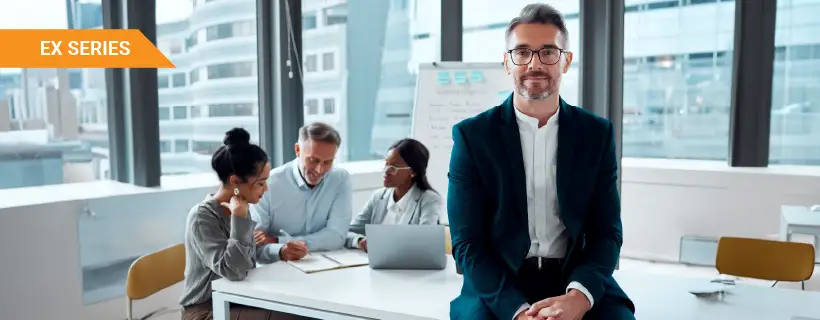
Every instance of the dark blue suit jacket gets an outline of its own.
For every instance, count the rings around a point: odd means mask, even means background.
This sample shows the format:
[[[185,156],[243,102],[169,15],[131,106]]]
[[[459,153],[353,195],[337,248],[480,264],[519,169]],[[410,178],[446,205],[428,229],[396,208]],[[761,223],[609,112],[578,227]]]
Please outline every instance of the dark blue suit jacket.
[[[457,265],[463,270],[464,280],[461,295],[451,302],[451,319],[492,319],[511,320],[526,299],[514,284],[514,279],[528,252],[531,243],[528,230],[525,174],[518,127],[511,96],[502,104],[457,124],[452,128],[453,146],[449,168],[449,181],[447,205],[454,255]],[[577,281],[587,288],[596,304],[606,295],[624,299],[634,312],[634,306],[612,277],[622,243],[622,230],[619,195],[616,182],[618,173],[613,128],[610,121],[560,100],[556,179],[559,211],[569,237],[568,253],[563,268],[569,276],[567,283]]]

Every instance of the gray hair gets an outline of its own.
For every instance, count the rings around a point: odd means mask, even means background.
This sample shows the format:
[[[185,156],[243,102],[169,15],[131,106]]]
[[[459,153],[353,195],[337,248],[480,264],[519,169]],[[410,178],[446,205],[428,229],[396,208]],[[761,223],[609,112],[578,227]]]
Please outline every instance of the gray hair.
[[[321,122],[314,122],[304,126],[299,129],[299,144],[308,140],[317,141],[334,144],[338,147],[341,145],[341,139],[340,135],[336,129],[329,125]]]
[[[569,34],[562,14],[551,5],[542,3],[533,3],[526,6],[520,11],[519,15],[511,20],[506,30],[505,36],[505,40],[508,45],[513,30],[520,24],[541,24],[554,25],[559,29],[563,43],[563,49],[569,49]]]

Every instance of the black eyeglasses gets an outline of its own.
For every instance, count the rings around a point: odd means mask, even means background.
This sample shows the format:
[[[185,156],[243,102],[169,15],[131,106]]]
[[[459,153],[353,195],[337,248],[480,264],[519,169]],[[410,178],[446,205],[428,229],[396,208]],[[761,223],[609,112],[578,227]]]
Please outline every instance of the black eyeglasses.
[[[556,47],[545,47],[538,49],[519,48],[508,50],[507,52],[510,56],[510,60],[516,65],[528,65],[536,54],[539,58],[540,62],[547,65],[553,65],[559,62],[562,53],[569,52]]]

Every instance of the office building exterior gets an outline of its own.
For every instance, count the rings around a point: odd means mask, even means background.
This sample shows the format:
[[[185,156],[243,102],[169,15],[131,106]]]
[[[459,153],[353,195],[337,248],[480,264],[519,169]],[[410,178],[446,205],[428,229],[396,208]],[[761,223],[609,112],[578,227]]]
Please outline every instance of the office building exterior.
[[[339,159],[346,161],[378,159],[392,142],[410,134],[417,64],[438,60],[440,0],[302,0],[302,57],[290,57],[295,72],[303,73],[305,122],[324,121],[339,129],[344,140]],[[626,0],[625,29],[623,155],[629,157],[680,158],[722,160],[728,157],[734,28],[734,0]],[[163,175],[210,171],[210,154],[221,145],[224,132],[235,126],[245,127],[258,142],[258,90],[257,71],[256,0],[194,0],[188,18],[157,25],[157,46],[175,63],[176,69],[158,69],[161,160]],[[815,1],[779,0],[772,105],[771,163],[820,165],[820,25],[811,15],[820,11],[820,3]],[[79,127],[77,134],[42,114],[43,127],[60,128],[63,140],[79,139],[94,154],[106,157],[108,145],[104,71],[98,69],[67,70],[71,97],[76,102],[57,114],[75,113]],[[530,1],[469,0],[464,5],[463,60],[469,62],[500,61],[504,49],[504,30],[509,19]],[[570,32],[570,50],[575,52],[575,62],[563,81],[562,96],[571,103],[577,103],[580,69],[578,6],[577,1],[551,1],[565,14]],[[21,130],[13,120],[22,118],[21,97],[21,75],[0,73],[0,110],[0,129]],[[82,28],[99,27],[91,14],[80,14],[72,20]],[[103,160],[89,180],[107,177],[107,164]],[[95,12],[96,7],[70,0],[78,12]],[[52,110],[42,105],[35,110]]]
[[[344,142],[337,157],[343,161],[379,159],[392,141],[409,135],[415,77],[408,68],[408,58],[411,52],[410,22],[407,5],[396,7],[401,1],[376,2],[333,0],[303,0],[302,36],[303,56],[291,60],[292,66],[301,66],[305,94],[304,107],[304,122],[322,121],[340,130]],[[239,0],[235,1],[196,1],[189,19],[158,25],[158,47],[175,63],[176,69],[159,69],[159,85],[161,152],[163,174],[183,174],[210,170],[210,155],[221,145],[224,132],[235,126],[244,127],[252,133],[252,139],[258,141],[258,101],[256,49],[256,1]],[[360,50],[375,43],[385,43],[385,50]],[[373,28],[374,21],[384,24],[387,28]]]
[[[624,26],[623,157],[724,160],[728,158],[735,7],[733,0],[626,0]],[[820,165],[820,23],[811,17],[820,11],[820,1],[778,0],[772,105],[770,163]],[[504,49],[504,32],[507,23],[528,1],[475,0],[464,6],[464,61],[496,61]],[[571,50],[576,52],[575,63],[577,68],[584,68],[579,64],[579,31],[578,1],[548,1],[564,12],[570,32]],[[571,70],[563,81],[562,96],[571,103],[578,103],[578,73]],[[428,34],[416,34],[416,38],[426,38]]]

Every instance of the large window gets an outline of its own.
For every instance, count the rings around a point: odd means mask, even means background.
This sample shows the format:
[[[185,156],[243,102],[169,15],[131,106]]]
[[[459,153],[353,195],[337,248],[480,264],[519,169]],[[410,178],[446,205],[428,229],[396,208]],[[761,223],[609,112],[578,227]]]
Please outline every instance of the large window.
[[[158,87],[159,89],[168,88],[170,87],[169,79],[169,75],[167,74],[158,74]]]
[[[192,85],[197,82],[199,81],[199,75],[200,69],[197,68],[189,72],[189,83]]]
[[[327,115],[333,115],[335,112],[335,99],[331,98],[324,98],[323,101],[324,114]]]
[[[302,15],[302,26],[303,30],[309,30],[314,29],[318,26],[318,21],[316,12],[303,12]]]
[[[209,156],[213,154],[222,144],[221,142],[213,141],[193,141],[193,152],[202,155]]]
[[[306,54],[304,60],[304,68],[303,68],[306,73],[310,73],[317,72],[318,67],[317,69],[318,62],[316,54]]]
[[[164,55],[168,56],[180,54],[183,52],[184,39],[180,38],[176,39],[169,39],[161,41],[162,42],[157,42],[157,46],[161,51]]]
[[[107,88],[104,69],[63,69],[0,69],[0,189],[28,187],[109,179],[111,154],[109,150]],[[0,29],[89,29],[102,27],[102,5],[99,1],[0,1]],[[112,289],[111,270],[93,262],[105,254],[86,250],[102,242],[110,242],[111,238],[99,237],[92,239],[95,235],[107,233],[83,232],[87,216],[77,211],[77,225],[61,225],[62,228],[77,230],[79,239],[72,240],[81,245],[91,244],[80,249],[79,262],[82,269],[80,282],[84,302],[91,302],[111,297],[111,291],[123,292],[124,277],[116,280],[118,287]],[[53,223],[60,216],[72,215],[73,206],[67,206],[60,212],[50,212],[42,216],[43,224]],[[41,197],[46,200],[55,200],[53,192],[41,191]],[[72,239],[59,239],[63,243]],[[120,274],[127,274],[127,267]],[[58,269],[63,268],[56,261]]]
[[[213,104],[208,106],[209,117],[231,117],[254,116],[256,111],[258,108],[255,103],[228,103],[226,104]]]
[[[222,79],[225,78],[248,77],[256,76],[256,62],[233,62],[231,63],[225,63],[206,66],[208,80]]]
[[[172,76],[172,87],[177,88],[185,87],[186,85],[186,74],[184,73],[174,73]]]
[[[734,33],[734,2],[729,2],[674,1],[627,5],[624,26],[623,157],[675,158],[724,160],[728,158],[729,126],[733,37]]]
[[[304,105],[305,111],[307,116],[317,115],[318,113],[318,100],[314,98],[306,98],[305,101],[305,107]]]
[[[462,57],[464,62],[501,62],[506,49],[505,32],[511,19],[518,15],[522,8],[534,1],[514,0],[479,0],[463,6],[463,36]],[[579,37],[580,33],[579,20],[579,0],[553,0],[551,1],[540,1],[553,6],[563,14],[567,25],[569,36],[569,50],[574,53],[573,63],[568,73],[564,74],[560,91],[560,96],[570,104],[578,104],[579,74],[580,66]]]
[[[176,120],[184,119],[188,118],[188,107],[186,106],[174,106],[173,109],[173,118]]]
[[[163,153],[170,153],[171,151],[171,142],[166,140],[161,140],[160,143],[160,152]]]
[[[343,3],[328,7],[323,9],[323,14],[325,18],[325,25],[340,25],[345,24],[348,20],[348,3]]]
[[[302,4],[304,21],[309,21],[310,25],[302,31],[304,57],[303,61],[305,97],[304,106],[305,122],[323,121],[337,128],[343,137],[343,145],[337,158],[343,161],[369,160],[382,158],[387,148],[392,142],[410,135],[416,77],[415,70],[419,62],[427,62],[436,60],[437,45],[430,46],[431,37],[424,38],[419,36],[431,28],[426,24],[433,23],[439,26],[439,16],[433,8],[440,7],[439,0],[421,0],[431,9],[415,16],[405,1],[388,0],[380,1],[354,1],[340,2],[334,1],[304,0]],[[396,114],[404,115],[400,117],[390,117]]]
[[[159,109],[158,116],[159,120],[170,120],[171,118],[171,113],[169,107],[160,106]]]
[[[157,43],[164,43],[165,39],[186,39],[185,54],[169,56],[177,68],[173,70],[159,70],[160,74],[171,74],[171,78],[166,80],[174,90],[159,90],[160,118],[172,121],[160,121],[160,139],[168,144],[161,150],[169,150],[161,158],[162,175],[210,172],[210,156],[222,143],[224,133],[234,127],[242,127],[250,131],[253,141],[258,141],[258,117],[257,64],[256,11],[255,0],[226,1],[200,2],[198,6],[194,6],[192,1],[157,1]]]
[[[250,37],[256,35],[256,22],[255,17],[251,19],[240,20],[212,25],[195,30],[186,30],[189,34],[183,35],[188,52],[195,46],[208,42],[225,39],[240,37]],[[212,20],[216,20],[216,17],[203,18],[204,21]],[[170,25],[167,29],[172,29],[177,26]],[[203,8],[193,8],[195,12]],[[241,1],[248,1],[246,0],[238,0]],[[204,15],[209,15],[209,12]],[[180,51],[182,49],[180,44]],[[158,30],[162,30],[160,27]]]
[[[110,175],[108,169],[109,157],[106,86],[104,69],[0,69],[0,189],[36,186],[107,179]],[[0,29],[77,29],[100,28],[102,19],[100,1],[87,1],[68,12],[63,1],[59,7],[43,6],[35,1],[23,2],[0,2]]]
[[[226,23],[210,26],[205,29],[206,35],[206,41],[211,41],[236,37],[250,36],[255,35],[256,29],[256,21],[255,20],[250,20]]]
[[[770,151],[770,164],[820,165],[820,20],[815,19],[820,12],[820,1],[799,1],[779,0],[776,25],[775,41],[776,45],[773,80]]]
[[[177,153],[181,153],[190,152],[190,141],[188,140],[177,140],[175,141],[174,152]]]
[[[334,55],[332,51],[328,53],[323,53],[322,56],[322,70],[325,71],[331,71],[334,69],[335,61]]]

